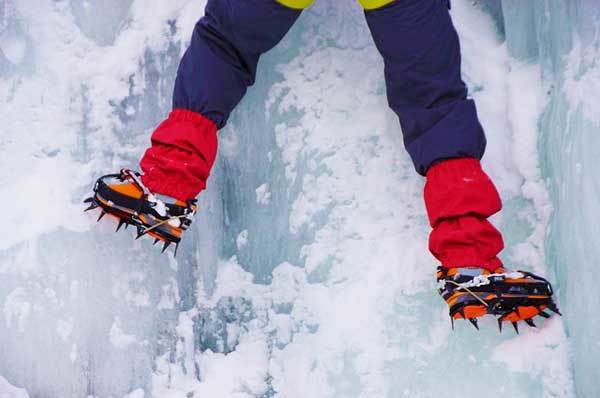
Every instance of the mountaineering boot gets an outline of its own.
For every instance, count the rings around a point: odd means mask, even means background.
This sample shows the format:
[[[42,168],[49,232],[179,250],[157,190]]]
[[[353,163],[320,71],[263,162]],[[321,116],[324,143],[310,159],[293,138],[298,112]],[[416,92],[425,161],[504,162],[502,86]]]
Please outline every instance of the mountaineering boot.
[[[185,203],[166,196],[153,194],[142,182],[140,174],[124,168],[119,174],[111,174],[103,176],[96,181],[94,188],[94,195],[84,201],[90,205],[85,211],[101,208],[98,221],[108,214],[114,217],[118,220],[117,232],[123,226],[134,225],[137,229],[137,239],[145,235],[155,238],[155,243],[164,242],[163,253],[171,244],[175,244],[175,255],[183,233],[191,224],[196,211],[196,200],[189,200]]]
[[[438,267],[437,273],[438,291],[449,306],[449,313],[453,327],[455,319],[467,319],[478,329],[477,319],[487,314],[498,316],[498,325],[501,332],[503,322],[511,322],[518,334],[518,322],[523,321],[531,327],[536,327],[533,318],[538,315],[547,319],[551,315],[543,310],[547,309],[561,315],[552,298],[553,291],[551,285],[546,279],[525,271],[510,271],[500,267],[493,272],[482,268],[448,268]]]

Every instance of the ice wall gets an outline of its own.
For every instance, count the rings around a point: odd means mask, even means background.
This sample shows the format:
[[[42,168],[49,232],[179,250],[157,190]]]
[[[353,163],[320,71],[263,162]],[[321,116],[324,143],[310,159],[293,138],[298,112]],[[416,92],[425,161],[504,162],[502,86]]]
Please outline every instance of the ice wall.
[[[547,258],[560,283],[560,296],[572,349],[573,370],[577,396],[582,397],[599,396],[600,388],[597,378],[597,361],[600,356],[600,318],[596,315],[600,300],[595,282],[596,260],[600,254],[600,239],[595,215],[600,211],[598,199],[600,184],[597,162],[600,157],[599,116],[600,69],[598,65],[600,58],[600,4],[592,0],[558,1],[531,1],[503,0],[503,7],[507,40],[510,52],[520,59],[541,64],[544,88],[548,101],[539,122],[540,138],[540,150],[544,175],[550,188],[554,211],[548,237]]]
[[[7,221],[12,231],[0,234],[0,374],[13,385],[26,388],[31,397],[129,397],[406,397],[459,396],[482,390],[490,397],[570,397],[574,394],[567,341],[561,319],[555,317],[536,330],[498,335],[494,320],[484,322],[480,333],[461,323],[452,334],[444,305],[434,290],[434,261],[425,249],[428,229],[421,198],[422,184],[403,150],[398,122],[386,105],[381,59],[374,48],[358,3],[322,0],[305,13],[284,41],[261,61],[258,79],[221,135],[219,160],[200,204],[199,216],[176,259],[158,254],[147,241],[132,241],[132,233],[115,235],[110,221],[96,225],[91,215],[82,215],[82,201],[98,174],[137,164],[152,129],[167,113],[177,63],[204,2],[181,0],[149,3],[141,0],[70,1],[4,0],[0,32],[0,120],[0,208],[11,209]],[[538,154],[540,116],[554,101],[545,95],[550,80],[548,56],[539,52],[542,35],[532,35],[531,18],[540,19],[524,3],[475,5],[465,0],[454,0],[453,15],[464,48],[464,72],[490,140],[484,165],[501,188],[506,210],[493,221],[505,232],[507,248],[502,257],[512,265],[531,269],[556,281],[566,305],[571,306],[563,267],[554,274],[546,267],[546,240],[552,200],[544,182]]]
[[[202,14],[203,2],[171,2],[148,8],[146,2],[101,1],[0,1],[3,13],[0,51],[1,132],[0,137],[0,207],[5,209],[6,227],[0,236],[0,373],[12,384],[26,388],[31,397],[122,397],[151,385],[156,356],[176,345],[175,329],[179,311],[187,304],[194,284],[189,251],[178,262],[150,251],[149,242],[134,242],[129,234],[115,235],[113,224],[104,222],[93,228],[92,216],[83,215],[80,202],[89,192],[91,181],[100,174],[126,166],[134,166],[148,140],[148,132],[168,110],[173,79],[181,52],[179,32],[190,32],[197,15]]]

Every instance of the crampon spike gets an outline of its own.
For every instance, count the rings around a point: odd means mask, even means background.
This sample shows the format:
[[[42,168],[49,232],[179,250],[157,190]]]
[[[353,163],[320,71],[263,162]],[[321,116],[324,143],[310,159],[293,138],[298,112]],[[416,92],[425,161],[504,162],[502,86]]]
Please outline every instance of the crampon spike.
[[[92,203],[94,202],[94,198],[92,197],[88,197],[90,198],[86,198],[83,202],[84,203]]]
[[[122,219],[120,219],[117,227],[115,232],[118,232],[125,223],[126,225],[126,221]]]
[[[553,312],[561,316],[563,316],[562,315],[557,306],[553,303],[549,305],[548,304],[548,309],[549,309]]]
[[[503,323],[502,318],[500,318],[497,320],[499,329],[499,333],[502,333],[502,329]]]
[[[454,332],[454,320],[453,316],[450,316],[451,323],[451,327]]]
[[[539,311],[538,315],[542,317],[547,319],[551,317],[551,315],[542,310],[539,310]]]
[[[103,212],[102,210],[97,220],[98,223],[106,214],[106,213],[103,209]]]
[[[512,311],[508,311],[504,313],[497,319],[500,321],[505,321],[508,316],[509,315],[513,312]]]
[[[141,238],[141,237],[145,235],[145,232],[143,228],[138,226],[137,231],[137,235],[135,239],[137,240]]]
[[[164,253],[167,249],[170,246],[171,242],[165,242],[165,243],[162,250],[161,249],[161,253]]]
[[[178,243],[175,244],[174,253],[174,257],[176,257],[177,253],[177,252],[179,245]]]
[[[527,325],[531,327],[535,328],[537,327],[533,320],[534,319],[529,318],[524,320]]]
[[[476,318],[468,318],[469,322],[478,330],[479,330],[478,322]]]
[[[519,334],[518,323],[519,322],[512,322],[513,328],[514,328],[516,333]]]
[[[153,245],[155,245],[162,240],[159,239],[157,238],[156,237],[153,243]]]
[[[84,212],[87,212],[95,209],[99,206],[97,204],[93,203],[91,203],[90,206],[85,209]]]

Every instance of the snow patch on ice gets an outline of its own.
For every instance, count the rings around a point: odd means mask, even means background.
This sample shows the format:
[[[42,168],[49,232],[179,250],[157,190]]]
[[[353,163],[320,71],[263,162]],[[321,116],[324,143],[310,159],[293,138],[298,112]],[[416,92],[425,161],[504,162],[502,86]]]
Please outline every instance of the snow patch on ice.
[[[527,372],[541,378],[544,386],[544,396],[551,397],[568,397],[573,395],[573,381],[569,372],[565,372],[565,361],[569,356],[569,348],[565,342],[566,338],[563,325],[560,319],[556,317],[545,322],[543,327],[536,329],[528,328],[522,331],[518,337],[500,343],[493,352],[492,359],[503,362],[509,369],[515,372]],[[532,362],[531,358],[537,359]]]
[[[8,382],[4,377],[0,376],[0,398],[29,398],[28,392],[24,389],[15,387]]]
[[[75,22],[68,2],[38,2],[27,0],[13,3],[17,11],[27,23],[27,35],[44,40],[36,40],[35,58],[44,62],[36,66],[34,74],[15,85],[9,80],[0,80],[0,92],[6,100],[0,110],[4,134],[0,142],[4,166],[0,171],[0,208],[11,208],[15,202],[28,211],[6,213],[5,223],[12,226],[11,234],[0,241],[0,250],[62,227],[68,230],[83,231],[89,228],[92,219],[82,215],[80,189],[98,176],[99,166],[104,170],[108,165],[101,149],[106,145],[114,149],[115,165],[123,163],[118,158],[140,150],[134,141],[122,146],[113,144],[120,141],[113,131],[121,125],[115,114],[115,106],[132,93],[139,95],[144,93],[144,79],[140,79],[139,65],[148,51],[164,51],[170,45],[167,21],[172,20],[186,30],[184,42],[188,41],[193,23],[202,13],[205,1],[192,2],[179,0],[157,4],[150,7],[143,1],[134,1],[131,6],[127,28],[122,31],[111,46],[100,46],[83,34]],[[90,163],[82,164],[76,156],[87,148],[91,157]],[[78,136],[84,123],[95,134],[83,139]],[[85,115],[86,98],[94,98],[92,110]],[[43,197],[44,207],[38,204]]]
[[[525,65],[513,60],[508,77],[508,87],[509,103],[507,115],[511,127],[513,147],[513,159],[518,171],[524,179],[520,189],[521,196],[530,201],[535,209],[533,225],[533,230],[527,240],[516,246],[511,253],[511,259],[518,264],[526,264],[539,274],[546,275],[548,270],[544,254],[545,241],[552,211],[552,207],[549,194],[541,173],[538,151],[539,118],[546,104],[539,65]],[[528,90],[522,90],[526,85]]]
[[[271,194],[268,182],[260,186],[255,190],[256,194],[256,201],[258,204],[265,205],[269,205],[271,201]]]
[[[116,317],[110,330],[109,334],[109,338],[112,345],[120,349],[124,349],[138,341],[136,337],[132,335],[127,334],[122,330],[121,321],[118,317]]]

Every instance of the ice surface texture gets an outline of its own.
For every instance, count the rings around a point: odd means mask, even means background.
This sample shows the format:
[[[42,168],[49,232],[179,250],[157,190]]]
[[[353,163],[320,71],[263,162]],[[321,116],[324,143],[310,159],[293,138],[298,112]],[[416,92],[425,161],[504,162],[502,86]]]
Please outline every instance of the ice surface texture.
[[[451,334],[445,306],[434,290],[435,262],[426,249],[428,227],[421,195],[423,185],[403,149],[398,122],[386,105],[382,62],[371,41],[359,6],[349,1],[321,0],[305,13],[284,41],[261,61],[258,79],[221,135],[219,160],[201,200],[198,220],[184,240],[177,259],[158,255],[149,242],[113,232],[115,226],[105,220],[97,226],[80,204],[98,175],[135,164],[148,143],[151,129],[169,112],[171,89],[179,59],[204,1],[157,1],[5,0],[0,3],[0,117],[0,206],[4,211],[5,227],[0,235],[0,391],[24,395],[12,385],[25,388],[31,398],[350,397],[457,397],[483,393],[490,397],[562,397],[599,395],[591,365],[599,356],[593,278],[588,277],[599,244],[593,214],[598,183],[594,176],[596,114],[593,94],[600,83],[595,68],[597,38],[594,2],[503,1],[501,8],[491,2],[453,1],[453,14],[464,50],[464,73],[490,140],[484,165],[499,186],[506,210],[493,220],[505,233],[507,247],[502,258],[511,266],[531,269],[556,281],[567,322],[557,317],[518,336],[498,334],[494,320],[483,322],[481,333],[462,323]]]
[[[543,176],[548,182],[554,210],[548,241],[547,260],[560,283],[560,296],[566,323],[566,330],[571,342],[574,383],[577,397],[600,396],[597,365],[600,354],[600,318],[597,313],[600,303],[595,275],[600,254],[600,238],[597,217],[600,212],[600,181],[597,163],[600,158],[600,102],[597,97],[600,90],[600,3],[590,0],[581,0],[562,2],[543,1],[521,2],[514,0],[503,2],[508,15],[528,15],[527,20],[508,19],[506,29],[509,48],[518,58],[541,64],[546,106],[539,120],[540,142]],[[528,36],[528,46],[523,45],[523,36]]]

